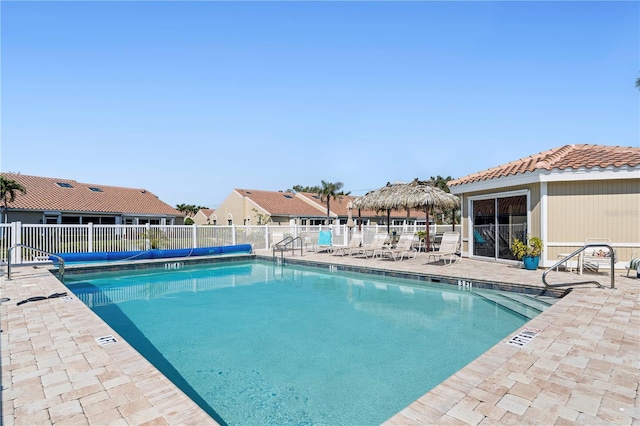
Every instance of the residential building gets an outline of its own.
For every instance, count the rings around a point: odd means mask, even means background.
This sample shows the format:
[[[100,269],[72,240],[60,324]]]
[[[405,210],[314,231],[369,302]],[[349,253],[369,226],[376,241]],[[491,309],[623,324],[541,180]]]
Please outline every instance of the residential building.
[[[17,182],[26,189],[26,194],[17,193],[14,201],[8,204],[7,215],[9,223],[18,221],[28,224],[88,224],[148,224],[171,225],[184,224],[184,215],[149,191],[142,189],[83,183],[70,179],[42,177],[11,173],[1,173],[5,178]]]
[[[278,225],[322,225],[326,223],[327,215],[326,202],[322,201],[318,195],[313,193],[291,193],[287,192],[241,189],[234,189],[231,193],[215,211],[211,218],[212,224],[223,225],[256,225],[268,223]],[[339,200],[330,200],[330,208],[329,217],[331,224],[346,224],[349,217],[349,201],[353,201],[357,196],[344,196]],[[360,223],[367,225],[386,224],[387,212],[363,211],[354,208],[351,212],[354,226]],[[415,223],[424,224],[426,220],[425,212],[411,210],[408,216],[406,211],[392,211],[390,217],[392,224]]]
[[[192,218],[195,224],[200,225],[215,225],[217,220],[214,216],[215,210],[213,209],[205,208],[199,210]]]
[[[461,197],[462,203],[463,255],[473,257],[507,261],[514,260],[510,247],[514,238],[524,239],[528,235],[542,238],[545,246],[540,266],[549,267],[565,254],[569,254],[584,245],[587,239],[596,238],[608,239],[616,252],[618,265],[628,261],[633,250],[640,247],[640,148],[581,144],[562,146],[450,181],[449,185],[451,192]]]

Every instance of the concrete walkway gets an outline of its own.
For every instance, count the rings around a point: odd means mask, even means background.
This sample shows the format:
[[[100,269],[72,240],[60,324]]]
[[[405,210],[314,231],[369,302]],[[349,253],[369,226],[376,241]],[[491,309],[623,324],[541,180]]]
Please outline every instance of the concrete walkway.
[[[548,276],[551,282],[575,282],[594,277],[606,287],[601,289],[592,284],[576,286],[573,291],[526,325],[540,332],[522,348],[506,344],[510,336],[386,422],[391,425],[447,423],[460,424],[640,424],[640,402],[637,395],[640,378],[640,280],[623,277],[616,271],[616,289],[609,289],[610,277],[606,275],[580,275],[555,271]],[[87,307],[73,296],[15,304],[30,297],[65,292],[71,293],[44,268],[22,267],[13,269],[13,279],[7,282],[5,270],[0,281],[1,296],[12,299],[0,305],[2,372],[2,422],[6,425],[59,424],[217,424],[211,418],[141,356]],[[324,254],[306,253],[294,259],[319,264],[426,275],[430,277],[502,283],[518,286],[541,287],[541,271],[526,271],[511,265],[465,259],[450,266],[426,263],[426,254],[421,254],[415,259],[399,261],[362,259]],[[97,339],[113,336],[117,342],[102,346]],[[270,257],[271,252],[258,253]]]

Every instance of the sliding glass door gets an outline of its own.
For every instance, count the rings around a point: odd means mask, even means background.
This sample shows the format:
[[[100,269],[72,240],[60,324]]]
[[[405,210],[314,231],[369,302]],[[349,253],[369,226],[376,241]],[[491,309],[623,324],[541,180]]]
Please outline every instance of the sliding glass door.
[[[497,197],[473,200],[472,205],[473,229],[473,255],[497,259],[516,260],[509,249],[514,238],[525,240],[527,232],[527,195],[517,195],[517,196]]]

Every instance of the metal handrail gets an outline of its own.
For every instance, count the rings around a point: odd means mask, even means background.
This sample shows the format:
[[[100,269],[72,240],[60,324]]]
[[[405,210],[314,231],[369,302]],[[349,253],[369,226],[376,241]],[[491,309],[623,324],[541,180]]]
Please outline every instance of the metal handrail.
[[[296,249],[295,244],[296,240],[300,242],[300,253],[303,257],[303,242],[301,237],[296,237],[288,236],[284,238],[284,239],[273,245],[272,250],[272,255],[275,261],[275,254],[276,250],[280,251],[282,261],[284,258],[284,251],[291,250],[292,252]],[[289,249],[286,247],[292,243],[292,247]]]
[[[605,247],[609,249],[611,264],[611,289],[615,289],[615,257],[613,248],[609,244],[597,243],[587,244],[562,259],[546,270],[542,275],[542,281],[546,288],[574,285],[591,284],[595,284],[600,288],[604,288],[598,281],[585,281],[562,284],[555,284],[551,285],[546,282],[546,275],[553,270],[570,259],[583,252],[587,249],[593,247]]]
[[[30,246],[22,244],[17,244],[12,246],[8,249],[7,270],[7,279],[11,281],[11,261],[12,257],[11,254],[13,249],[19,247],[27,248],[35,251],[41,253],[57,258],[60,263],[59,270],[59,278],[62,283],[64,283],[64,259],[60,256],[54,253],[49,252]]]

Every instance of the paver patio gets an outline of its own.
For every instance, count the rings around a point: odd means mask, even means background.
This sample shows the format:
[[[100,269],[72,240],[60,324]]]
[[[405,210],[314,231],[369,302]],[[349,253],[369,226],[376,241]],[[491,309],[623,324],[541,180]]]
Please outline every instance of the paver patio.
[[[565,272],[549,273],[550,282],[580,281],[588,277],[597,279],[606,288],[597,288],[593,285],[577,286],[565,297],[526,325],[541,332],[522,348],[505,344],[510,336],[387,421],[388,425],[427,424],[640,424],[640,401],[637,394],[640,374],[640,280],[624,277],[624,271],[616,271],[616,289],[609,289],[610,277],[606,275],[578,275]],[[69,291],[44,268],[17,267],[8,282],[4,269],[0,284],[1,296],[12,299],[0,305],[2,381],[2,420],[5,425],[50,424],[217,424],[214,420],[160,373],[77,298],[71,296],[26,303],[18,306],[16,302],[31,297]],[[540,288],[542,271],[526,271],[511,265],[466,259],[449,266],[426,264],[426,256],[400,262],[306,253],[294,258],[324,265],[340,265],[425,274],[429,276],[505,283]],[[101,346],[95,339],[113,335],[118,342]],[[269,258],[271,252],[258,253]]]

